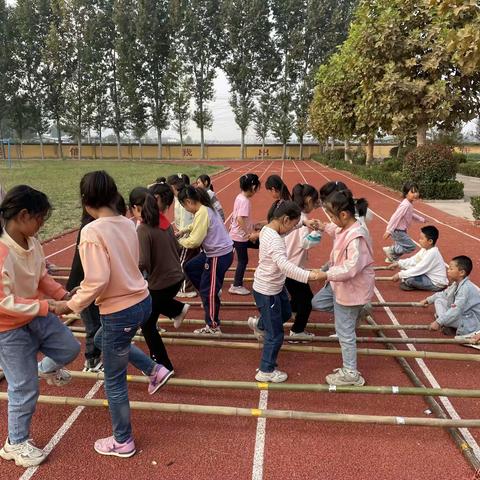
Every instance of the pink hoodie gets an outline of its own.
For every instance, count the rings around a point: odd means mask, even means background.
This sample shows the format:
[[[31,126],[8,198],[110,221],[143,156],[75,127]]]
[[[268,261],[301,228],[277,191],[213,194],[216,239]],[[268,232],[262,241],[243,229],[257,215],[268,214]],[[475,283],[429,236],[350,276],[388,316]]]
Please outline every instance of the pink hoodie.
[[[370,237],[365,227],[357,221],[347,229],[342,229],[331,223],[326,226],[325,232],[334,237],[334,243],[330,258],[330,268],[327,273],[327,278],[331,283],[336,300],[339,304],[347,306],[364,305],[372,300],[374,290],[375,274],[373,268],[373,252]]]

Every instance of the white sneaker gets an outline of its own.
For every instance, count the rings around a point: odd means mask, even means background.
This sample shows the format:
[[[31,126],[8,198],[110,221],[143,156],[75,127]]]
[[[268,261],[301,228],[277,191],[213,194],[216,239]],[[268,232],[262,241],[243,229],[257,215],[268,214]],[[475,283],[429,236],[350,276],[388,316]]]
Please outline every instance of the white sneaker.
[[[386,256],[385,261],[387,263],[392,263],[396,260],[394,260],[392,247],[388,246],[390,247],[383,247],[382,249]]]
[[[178,329],[181,325],[190,307],[190,305],[188,304],[184,304],[183,308],[180,314],[173,318],[174,327]]]
[[[264,331],[258,328],[258,324],[259,318],[256,316],[252,316],[254,317],[249,317],[247,321],[249,327],[253,332],[258,341],[263,341],[264,339]]]
[[[207,325],[206,326],[200,329],[198,329],[194,330],[193,334],[204,335],[217,335],[222,333],[220,327],[213,328]]]
[[[288,343],[307,343],[313,339],[307,337],[313,337],[316,335],[310,332],[306,331],[305,331],[298,333],[294,332],[290,330],[289,336]],[[294,337],[299,337],[298,339]]]
[[[63,386],[67,384],[72,380],[72,376],[70,374],[66,369],[61,368],[56,371],[48,373],[38,372],[39,378],[46,380],[47,384],[52,385],[59,386]]]
[[[365,380],[360,374],[360,372],[346,369],[347,368],[336,368],[333,373],[326,376],[326,381],[329,385],[342,386],[350,386],[348,385],[357,386],[362,386],[365,384]]]
[[[287,380],[288,378],[288,374],[279,370],[275,370],[272,372],[263,372],[259,370],[255,376],[255,380],[259,382],[264,382],[281,383]]]
[[[193,298],[197,296],[197,292],[195,291],[191,291],[189,292],[178,292],[176,296],[176,297],[181,298]]]
[[[236,286],[232,285],[229,289],[229,293],[237,295],[249,295],[250,293],[250,291],[246,288],[243,286]]]
[[[480,334],[480,330],[464,335],[456,335],[454,338],[461,341],[470,340],[476,337]],[[463,345],[465,346],[479,350],[480,350],[480,343],[468,343]]]
[[[42,450],[33,445],[32,440],[29,439],[19,444],[11,445],[7,438],[3,447],[0,451],[0,457],[6,460],[14,460],[16,465],[26,468],[36,466],[42,463],[47,457],[46,453]]]

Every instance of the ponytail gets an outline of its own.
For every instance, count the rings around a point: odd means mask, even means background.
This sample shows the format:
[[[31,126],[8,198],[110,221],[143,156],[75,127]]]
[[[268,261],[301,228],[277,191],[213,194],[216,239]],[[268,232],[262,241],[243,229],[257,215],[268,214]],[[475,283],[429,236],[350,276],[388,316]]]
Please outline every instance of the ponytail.
[[[368,201],[364,198],[358,198],[360,199],[355,199],[355,204],[356,210],[358,217],[365,217],[367,213],[368,207]]]
[[[292,200],[291,196],[287,186],[279,175],[270,175],[267,179],[265,185],[265,189],[269,190],[273,189],[279,192],[280,195],[280,199],[285,200]]]
[[[154,184],[149,187],[149,193],[159,200],[161,206],[158,207],[163,211],[167,210],[170,207],[174,200],[174,195],[170,186],[169,186],[164,182],[159,182]]]
[[[345,183],[344,183],[340,181],[330,181],[325,184],[321,187],[319,192],[320,194],[320,200],[324,203],[328,196],[335,192],[341,191],[343,190],[347,190],[348,188]]]
[[[355,207],[355,202],[353,198],[352,192],[348,189],[337,192],[335,192],[328,196],[328,197],[324,203],[326,209],[337,217],[339,217],[340,213],[344,211],[348,213],[353,217],[355,217],[356,210]]]
[[[306,200],[309,196],[315,204],[318,200],[319,195],[317,190],[312,186],[308,184],[298,184],[293,187],[292,192],[293,201],[303,210],[305,208]]]
[[[208,190],[209,189],[212,191],[214,191],[213,184],[211,183],[211,179],[209,175],[205,174],[203,174],[198,177],[198,178],[202,183],[202,184],[206,185],[206,189]]]
[[[133,189],[129,196],[130,207],[137,206],[142,207],[141,215],[143,222],[153,228],[158,227],[159,223],[159,219],[160,213],[157,202],[154,196],[150,194],[149,190],[144,187],[138,187]]]

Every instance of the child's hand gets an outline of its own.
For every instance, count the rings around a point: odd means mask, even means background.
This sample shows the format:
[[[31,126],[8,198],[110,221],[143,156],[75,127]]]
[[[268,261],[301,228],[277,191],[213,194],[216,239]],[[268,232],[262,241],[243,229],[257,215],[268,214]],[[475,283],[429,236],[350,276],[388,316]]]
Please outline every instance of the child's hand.
[[[308,219],[303,221],[303,224],[309,228],[313,230],[318,230],[321,223],[321,221],[317,219]]]
[[[180,230],[175,233],[176,238],[181,238],[186,235],[186,231],[180,231]]]
[[[67,305],[67,301],[58,301],[50,300],[48,301],[49,305],[49,311],[54,313],[59,316],[64,314],[71,313],[72,311]]]
[[[322,281],[327,280],[327,273],[322,271],[323,270],[312,270],[309,275],[309,280],[314,281]]]
[[[398,273],[394,275],[391,278],[392,281],[396,282],[400,280],[399,274]]]
[[[396,268],[398,268],[399,265],[398,262],[395,262],[391,263],[388,267],[388,269],[392,270]]]
[[[386,231],[383,236],[384,241],[385,240],[389,238],[391,234],[387,231]]]
[[[249,241],[254,242],[256,242],[259,238],[259,232],[257,231],[250,233],[249,237]]]
[[[439,331],[441,329],[441,325],[436,321],[434,321],[430,324],[429,328],[430,330],[435,331]]]
[[[420,301],[419,304],[424,307],[428,307],[429,303],[428,304],[428,299],[424,299]]]
[[[80,287],[78,286],[74,288],[71,291],[66,293],[62,300],[67,300],[71,299],[74,295],[79,289]]]

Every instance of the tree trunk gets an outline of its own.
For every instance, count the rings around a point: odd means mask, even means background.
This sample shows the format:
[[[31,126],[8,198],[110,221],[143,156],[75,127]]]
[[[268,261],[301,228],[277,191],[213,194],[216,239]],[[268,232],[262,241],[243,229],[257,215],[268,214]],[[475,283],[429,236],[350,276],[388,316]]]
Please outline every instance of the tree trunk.
[[[121,160],[121,149],[120,138],[120,134],[119,132],[115,132],[116,139],[117,145],[117,159],[120,160]]]
[[[349,139],[345,139],[344,142],[344,161],[346,162],[353,163],[350,157],[350,143]]]
[[[262,148],[261,157],[262,161],[264,160],[265,146],[265,137],[262,137]]]
[[[303,160],[303,149],[304,151],[303,137],[298,140],[300,140],[299,149],[299,160]]]
[[[19,155],[20,159],[23,159],[23,138],[21,137],[19,138],[20,144],[20,150]]]
[[[81,160],[82,156],[82,152],[81,151],[82,147],[82,143],[81,138],[82,137],[78,136],[77,143],[78,150],[77,155],[77,159],[80,160]]]
[[[143,160],[143,158],[142,143],[141,138],[138,138],[139,152],[139,159],[142,160]]]
[[[41,159],[44,160],[44,148],[43,137],[41,133],[42,132],[37,132],[39,137],[41,150]]]
[[[286,143],[283,143],[282,156],[282,160],[285,160],[286,158]]]
[[[181,127],[180,129],[180,133],[179,131],[180,138],[181,154],[181,158],[183,158],[184,143],[183,142],[183,134],[181,130]]]
[[[369,165],[373,163],[374,155],[374,137],[370,137],[368,138],[367,147],[366,164]]]
[[[162,142],[162,130],[159,128],[157,128],[157,146],[158,144],[157,156],[158,160],[162,160],[162,151],[163,147]]]
[[[417,146],[422,146],[426,144],[426,136],[428,127],[426,123],[420,123],[417,127]]]
[[[100,128],[99,132],[99,136],[100,152],[100,159],[103,160],[103,145],[102,132]]]
[[[242,161],[245,157],[245,132],[242,128],[241,133],[241,142],[240,155]]]
[[[56,122],[57,134],[58,146],[58,150],[57,152],[58,158],[64,159],[63,152],[61,136],[60,123],[59,119],[57,117]]]
[[[204,159],[205,157],[205,153],[204,136],[204,129],[202,124],[201,133],[201,159]]]

